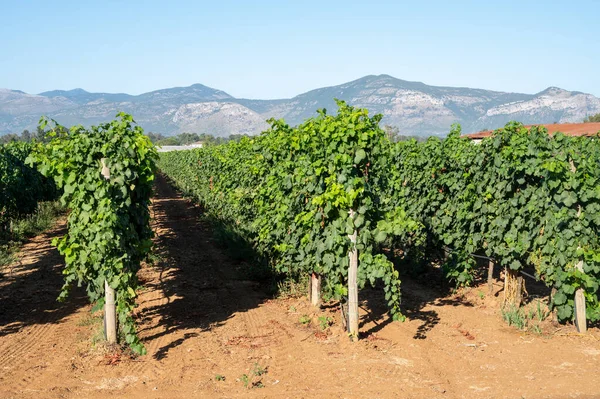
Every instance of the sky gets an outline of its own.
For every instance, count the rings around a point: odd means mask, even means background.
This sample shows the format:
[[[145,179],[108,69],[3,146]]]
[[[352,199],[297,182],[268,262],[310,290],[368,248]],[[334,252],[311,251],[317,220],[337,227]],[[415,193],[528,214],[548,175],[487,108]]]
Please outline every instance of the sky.
[[[49,90],[81,88],[94,92],[120,92],[136,94],[164,88],[200,83],[227,92],[235,97],[267,99],[288,98],[315,88],[340,84],[368,75],[388,74],[400,79],[423,82],[432,85],[468,87],[528,93],[536,93],[550,86],[600,95],[600,23],[600,0],[564,1],[376,1],[311,1],[229,1],[134,1],[56,1],[0,0],[0,87],[38,93]]]

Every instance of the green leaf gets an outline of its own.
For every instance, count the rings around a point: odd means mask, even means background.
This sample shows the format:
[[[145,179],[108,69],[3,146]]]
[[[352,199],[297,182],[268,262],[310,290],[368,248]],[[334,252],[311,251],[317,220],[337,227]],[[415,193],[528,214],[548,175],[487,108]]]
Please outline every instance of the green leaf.
[[[359,164],[366,156],[366,152],[362,149],[358,149],[356,152],[354,159],[354,163],[357,164]]]

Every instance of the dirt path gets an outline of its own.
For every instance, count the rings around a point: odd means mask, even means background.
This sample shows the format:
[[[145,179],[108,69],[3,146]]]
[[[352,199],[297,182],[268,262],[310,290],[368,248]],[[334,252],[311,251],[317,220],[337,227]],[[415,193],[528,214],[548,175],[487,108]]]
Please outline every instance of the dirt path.
[[[406,313],[410,321],[392,324],[384,314],[379,292],[363,291],[362,328],[366,338],[354,345],[348,342],[334,309],[313,310],[304,299],[269,299],[261,285],[243,278],[242,266],[217,245],[209,225],[201,220],[200,210],[181,197],[160,177],[152,207],[157,248],[161,259],[155,266],[147,266],[139,273],[145,287],[140,293],[136,315],[148,355],[137,359],[111,356],[92,346],[90,338],[99,329],[81,290],[74,292],[70,302],[59,304],[54,300],[62,283],[60,257],[48,244],[51,238],[64,232],[63,222],[54,230],[31,241],[23,249],[22,263],[4,271],[0,284],[0,398],[104,398],[108,397],[147,398],[238,397],[327,398],[552,398],[600,396],[597,382],[600,377],[600,335],[595,328],[586,336],[579,336],[569,327],[558,330],[548,324],[540,334],[520,332],[500,321],[497,297],[484,295],[476,288],[458,295],[439,296],[437,292],[410,281],[403,282]],[[334,318],[333,326],[321,332],[318,316]],[[311,322],[302,325],[303,316]]]

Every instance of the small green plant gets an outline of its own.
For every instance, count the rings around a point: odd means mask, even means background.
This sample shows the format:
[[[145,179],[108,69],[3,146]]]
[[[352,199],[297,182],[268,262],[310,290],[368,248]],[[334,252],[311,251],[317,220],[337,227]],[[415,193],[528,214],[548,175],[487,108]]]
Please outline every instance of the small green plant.
[[[521,330],[525,329],[527,325],[527,318],[522,309],[519,308],[513,305],[509,305],[511,306],[506,307],[502,310],[502,314],[503,318],[508,324],[516,327]]]
[[[296,307],[292,305],[292,306],[289,307],[289,312],[293,313],[297,311]]]
[[[481,291],[478,291],[478,295],[481,300],[483,300],[485,298],[485,294]]]
[[[254,376],[261,376],[267,373],[267,369],[265,366],[264,368],[257,363],[254,364],[253,372]]]
[[[258,363],[255,362],[251,371],[250,375],[244,374],[238,379],[243,383],[245,388],[262,388],[265,386],[262,382],[262,376],[268,372],[267,367],[263,367]]]
[[[225,376],[218,374],[215,375],[215,380],[218,381],[225,381]]]
[[[303,315],[299,318],[299,322],[304,325],[306,325],[310,324],[311,320],[311,319],[307,314]]]
[[[333,319],[331,317],[325,316],[320,316],[318,319],[319,325],[321,329],[321,330],[325,330],[330,327],[333,323]]]

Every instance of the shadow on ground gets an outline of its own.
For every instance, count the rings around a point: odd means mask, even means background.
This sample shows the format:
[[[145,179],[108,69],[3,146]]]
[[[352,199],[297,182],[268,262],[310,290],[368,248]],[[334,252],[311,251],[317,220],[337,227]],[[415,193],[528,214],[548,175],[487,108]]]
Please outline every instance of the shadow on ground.
[[[156,340],[161,343],[155,353],[150,355],[159,360],[168,356],[169,351],[201,332],[220,326],[234,315],[257,307],[269,297],[264,287],[258,282],[249,280],[247,275],[241,271],[247,269],[249,265],[223,248],[215,238],[215,225],[203,213],[201,208],[181,196],[164,177],[159,175],[156,180],[153,214],[157,253],[160,259],[154,267],[159,271],[159,278],[145,283],[148,289],[163,292],[156,298],[142,301],[142,309],[138,316],[141,326],[139,332],[146,343]],[[158,323],[150,323],[144,326],[144,320],[158,319]],[[168,336],[170,342],[163,343],[161,338]]]
[[[417,320],[421,322],[413,338],[421,340],[427,338],[427,334],[441,321],[435,307],[442,306],[463,306],[472,307],[473,305],[463,298],[451,296],[452,289],[450,285],[442,280],[441,269],[429,267],[423,269],[418,277],[407,275],[401,276],[402,303],[401,308],[402,314],[411,320]],[[386,316],[388,310],[383,289],[377,289],[366,289],[360,292],[363,299],[363,310],[368,310],[367,315],[361,319],[360,329],[373,322],[374,326],[360,333],[366,337],[379,331],[392,322],[391,318]]]
[[[18,332],[28,326],[41,324],[60,323],[62,319],[71,314],[87,303],[85,292],[81,289],[74,289],[65,303],[60,303],[56,300],[63,284],[62,270],[64,266],[64,261],[56,249],[51,244],[52,238],[66,234],[65,227],[49,231],[29,241],[24,247],[23,258],[10,265],[3,267],[2,276],[0,280],[0,337]]]

